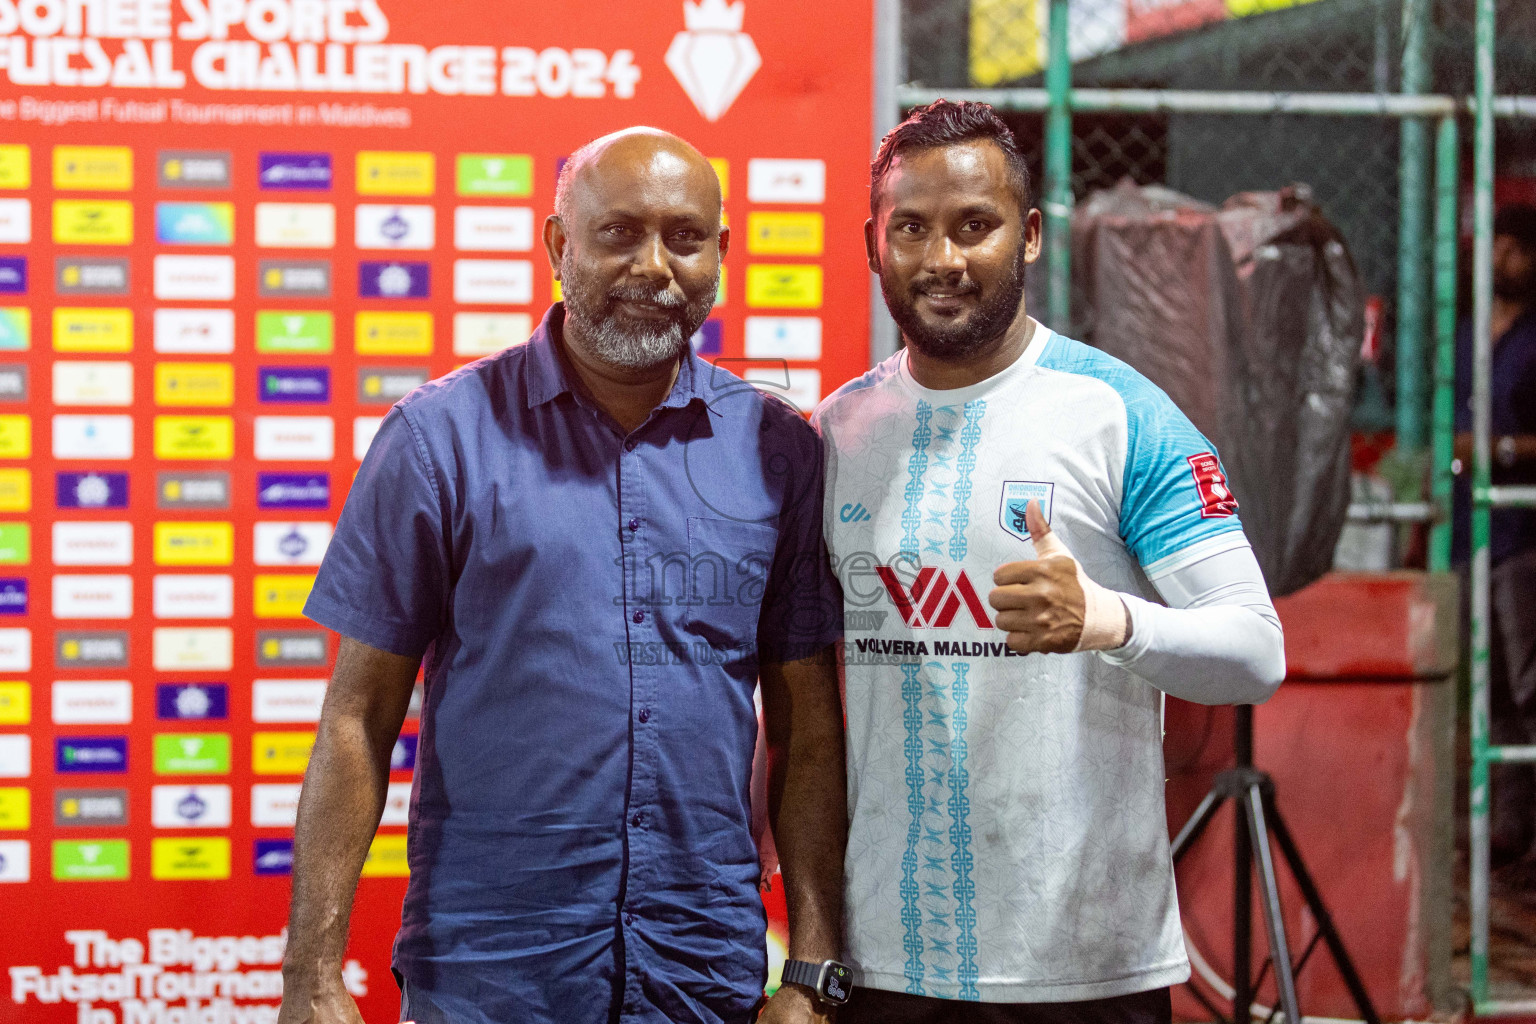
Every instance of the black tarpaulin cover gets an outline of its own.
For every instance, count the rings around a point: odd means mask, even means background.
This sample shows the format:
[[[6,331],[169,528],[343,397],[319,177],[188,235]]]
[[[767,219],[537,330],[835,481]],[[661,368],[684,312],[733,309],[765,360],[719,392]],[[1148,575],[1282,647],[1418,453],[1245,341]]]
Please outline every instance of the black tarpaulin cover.
[[[1295,592],[1328,571],[1349,503],[1350,420],[1364,321],[1362,284],[1341,235],[1318,211],[1304,186],[1235,196],[1219,209],[1166,189],[1123,182],[1113,189],[1093,194],[1077,207],[1073,217],[1074,321],[1081,339],[1129,363],[1165,390],[1218,449],[1239,502],[1244,526],[1274,596]]]

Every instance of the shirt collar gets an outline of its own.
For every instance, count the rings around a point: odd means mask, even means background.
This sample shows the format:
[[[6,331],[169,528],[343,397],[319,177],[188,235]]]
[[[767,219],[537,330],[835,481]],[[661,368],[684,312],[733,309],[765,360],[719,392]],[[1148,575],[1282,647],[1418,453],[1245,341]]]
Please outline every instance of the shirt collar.
[[[562,301],[552,304],[526,344],[527,406],[531,408],[549,402],[564,392],[576,392],[557,347],[562,343],[558,333],[563,329],[565,308]],[[711,393],[710,370],[693,351],[690,344],[670,393],[658,408],[680,408],[695,400],[707,402]]]

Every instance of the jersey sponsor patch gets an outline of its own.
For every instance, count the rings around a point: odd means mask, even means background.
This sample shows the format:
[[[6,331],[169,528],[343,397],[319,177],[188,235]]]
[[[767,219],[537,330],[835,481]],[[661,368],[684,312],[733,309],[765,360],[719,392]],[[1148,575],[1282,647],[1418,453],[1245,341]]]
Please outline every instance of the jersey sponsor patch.
[[[1229,487],[1228,481],[1215,455],[1209,451],[1187,457],[1200,496],[1202,518],[1225,518],[1237,514],[1238,502]]]

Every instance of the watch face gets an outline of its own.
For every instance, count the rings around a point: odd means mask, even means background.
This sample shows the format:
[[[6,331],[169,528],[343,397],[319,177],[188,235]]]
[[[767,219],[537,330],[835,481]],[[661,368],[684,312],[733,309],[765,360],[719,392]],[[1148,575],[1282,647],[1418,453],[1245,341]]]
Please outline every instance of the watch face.
[[[824,977],[823,994],[828,1001],[841,1004],[847,1002],[851,993],[851,969],[844,965],[836,963],[828,963]]]

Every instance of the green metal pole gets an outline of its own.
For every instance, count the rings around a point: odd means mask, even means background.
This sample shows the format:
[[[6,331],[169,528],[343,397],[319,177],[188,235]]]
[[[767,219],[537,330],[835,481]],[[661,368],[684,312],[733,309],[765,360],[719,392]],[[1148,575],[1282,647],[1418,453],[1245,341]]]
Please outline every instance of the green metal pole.
[[[1491,520],[1488,490],[1491,482],[1490,423],[1493,192],[1495,147],[1492,103],[1494,87],[1495,0],[1476,0],[1476,28],[1474,152],[1474,229],[1473,406],[1471,620],[1471,700],[1470,721],[1472,757],[1469,799],[1471,811],[1470,889],[1472,918],[1471,939],[1471,982],[1474,1013],[1490,1002],[1488,986],[1490,810],[1490,702],[1489,693]]]
[[[1045,77],[1049,101],[1045,123],[1044,186],[1044,244],[1048,278],[1047,311],[1051,328],[1064,332],[1070,330],[1071,276],[1071,217],[1073,202],[1071,179],[1072,149],[1072,128],[1070,107],[1071,67],[1069,44],[1069,0],[1050,0],[1048,38],[1049,54]]]
[[[1429,125],[1419,118],[1405,118],[1400,125],[1400,208],[1396,349],[1397,398],[1396,405],[1396,431],[1398,452],[1410,460],[1426,447],[1427,396],[1425,347],[1428,301],[1426,266],[1427,210],[1429,203]],[[1429,0],[1405,0],[1403,5],[1402,94],[1423,94],[1429,83],[1428,38]]]
[[[1432,431],[1433,445],[1431,499],[1439,517],[1430,530],[1428,567],[1432,571],[1449,571],[1451,564],[1452,531],[1451,527],[1454,446],[1455,342],[1457,266],[1457,226],[1459,174],[1459,134],[1457,118],[1448,115],[1439,121],[1436,145],[1434,248],[1435,349]]]

